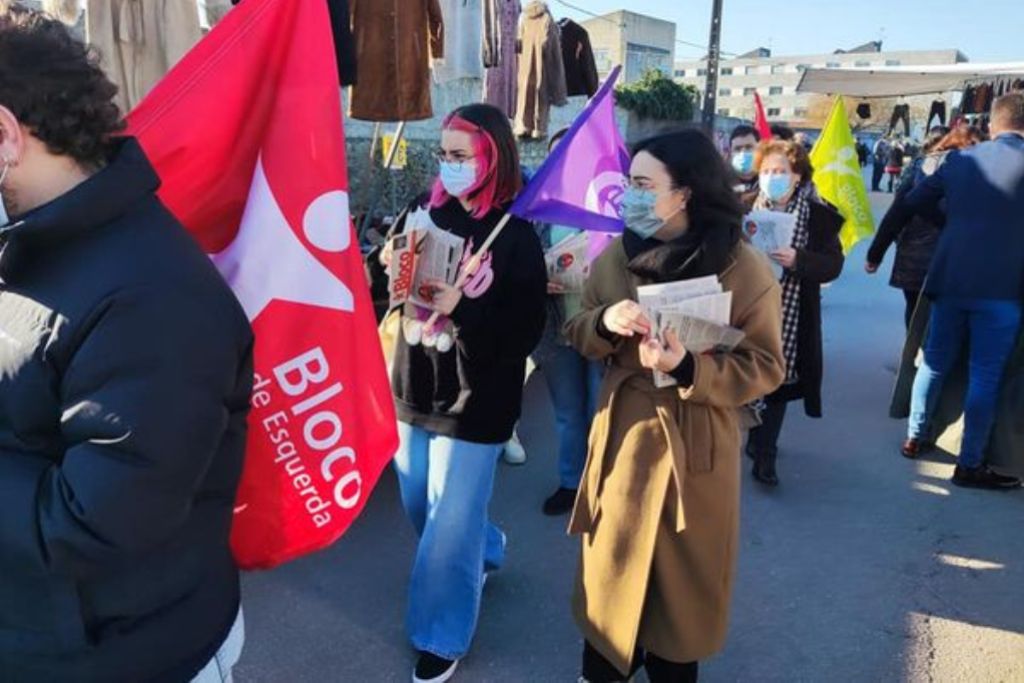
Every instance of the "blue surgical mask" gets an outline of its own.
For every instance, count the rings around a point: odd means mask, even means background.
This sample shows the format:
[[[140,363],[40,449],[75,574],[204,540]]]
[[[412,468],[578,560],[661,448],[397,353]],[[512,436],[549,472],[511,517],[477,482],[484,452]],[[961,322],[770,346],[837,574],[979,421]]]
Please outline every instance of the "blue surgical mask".
[[[754,153],[748,150],[735,153],[732,157],[732,166],[740,175],[748,175],[753,171],[754,165]]]
[[[446,192],[453,197],[460,198],[466,195],[476,183],[476,165],[464,162],[440,162],[440,180]]]
[[[657,195],[650,191],[630,187],[625,190],[622,202],[623,217],[626,228],[644,239],[651,239],[664,225],[664,221],[657,216],[654,211],[657,200]]]
[[[760,187],[761,191],[767,198],[773,202],[780,202],[790,191],[793,183],[791,174],[786,173],[784,174],[761,174],[760,179]]]

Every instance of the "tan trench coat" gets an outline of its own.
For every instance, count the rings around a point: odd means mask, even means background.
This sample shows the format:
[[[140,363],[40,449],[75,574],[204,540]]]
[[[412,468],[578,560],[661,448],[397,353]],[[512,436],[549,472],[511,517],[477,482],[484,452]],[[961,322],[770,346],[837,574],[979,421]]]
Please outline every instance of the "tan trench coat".
[[[350,8],[357,60],[357,77],[351,93],[350,114],[355,119],[379,122],[413,121],[429,119],[433,116],[431,97],[430,60],[444,57],[444,23],[438,0],[351,0]]]
[[[552,16],[545,2],[534,1],[525,8],[520,26],[520,38],[521,52],[519,60],[518,99],[515,127],[517,135],[538,138],[547,137],[551,106],[564,106],[568,101],[566,77],[558,25]]]
[[[740,438],[737,409],[775,390],[785,378],[781,338],[781,290],[765,259],[745,243],[737,248],[721,279],[725,289],[734,293],[732,324],[746,333],[746,339],[732,353],[697,356],[694,387],[655,389],[650,372],[639,364],[638,340],[621,340],[614,345],[597,333],[597,323],[605,308],[624,299],[636,299],[638,285],[646,284],[627,270],[627,258],[621,240],[612,244],[594,266],[584,294],[584,311],[565,326],[572,344],[589,359],[608,359],[609,368],[590,438],[590,450],[569,532],[582,535],[582,554],[574,600],[574,615],[585,638],[622,672],[627,673],[636,645],[670,662],[702,661],[722,648],[725,639],[739,534]]]
[[[103,2],[88,2],[86,14],[87,41],[98,49],[104,70],[119,89],[117,101],[123,113],[127,113],[145,97],[153,87],[202,37],[196,0],[107,0]]]

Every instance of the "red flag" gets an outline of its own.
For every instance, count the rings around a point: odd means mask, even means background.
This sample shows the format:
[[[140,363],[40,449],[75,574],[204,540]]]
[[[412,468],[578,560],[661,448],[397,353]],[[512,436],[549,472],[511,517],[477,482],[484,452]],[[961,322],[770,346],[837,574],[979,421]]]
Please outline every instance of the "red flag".
[[[248,313],[256,334],[255,386],[245,469],[237,500],[231,544],[241,567],[266,568],[325,547],[337,540],[358,516],[397,445],[394,409],[359,250],[351,225],[338,75],[326,3],[303,0],[247,0],[232,12],[166,77],[129,117],[130,132],[138,137],[164,182],[159,196],[211,256]]]
[[[773,136],[770,125],[768,122],[760,95],[755,91],[754,95],[755,101],[755,107],[756,113],[754,126],[757,130],[762,140],[770,140]]]

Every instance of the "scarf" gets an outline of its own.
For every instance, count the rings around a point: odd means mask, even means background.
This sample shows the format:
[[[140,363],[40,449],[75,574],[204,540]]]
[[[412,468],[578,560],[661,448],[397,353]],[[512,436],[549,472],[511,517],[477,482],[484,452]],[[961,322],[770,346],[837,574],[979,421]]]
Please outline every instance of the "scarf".
[[[793,271],[786,269],[781,279],[783,304],[783,348],[787,369],[786,384],[793,384],[799,380],[797,364],[798,356],[801,280]],[[798,250],[805,249],[809,241],[809,223],[811,202],[817,195],[813,183],[806,182],[799,187],[794,196],[784,210],[788,213],[795,213],[797,217],[792,247]],[[755,209],[777,210],[782,207],[773,206],[772,202],[762,193],[755,202]]]
[[[639,277],[657,283],[671,282],[720,274],[725,268],[741,234],[740,224],[738,220],[734,226],[717,226],[703,230],[692,229],[680,237],[670,242],[661,242],[655,239],[644,239],[627,229],[623,236],[623,246],[629,261],[628,270]]]

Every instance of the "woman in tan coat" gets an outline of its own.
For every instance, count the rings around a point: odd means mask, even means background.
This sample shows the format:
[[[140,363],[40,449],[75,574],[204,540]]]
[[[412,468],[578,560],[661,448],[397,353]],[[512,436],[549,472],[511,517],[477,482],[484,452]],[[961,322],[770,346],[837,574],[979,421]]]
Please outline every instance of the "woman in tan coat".
[[[623,681],[644,665],[652,683],[696,681],[698,661],[715,654],[724,644],[738,539],[740,435],[736,409],[778,388],[784,376],[780,323],[780,289],[765,259],[740,239],[742,209],[733,195],[728,172],[713,145],[701,132],[689,131],[657,137],[638,146],[624,203],[627,231],[595,264],[584,295],[584,311],[566,325],[575,348],[589,358],[605,360],[609,365],[590,439],[590,452],[570,530],[582,536],[582,557],[574,600],[575,617],[584,635],[583,680],[593,683]],[[662,343],[651,337],[651,321],[637,303],[637,286],[690,279],[715,274],[733,297],[731,324],[745,333],[745,340],[732,352],[695,356],[687,352],[671,330]],[[674,376],[679,386],[656,390],[652,377],[655,368]]]

